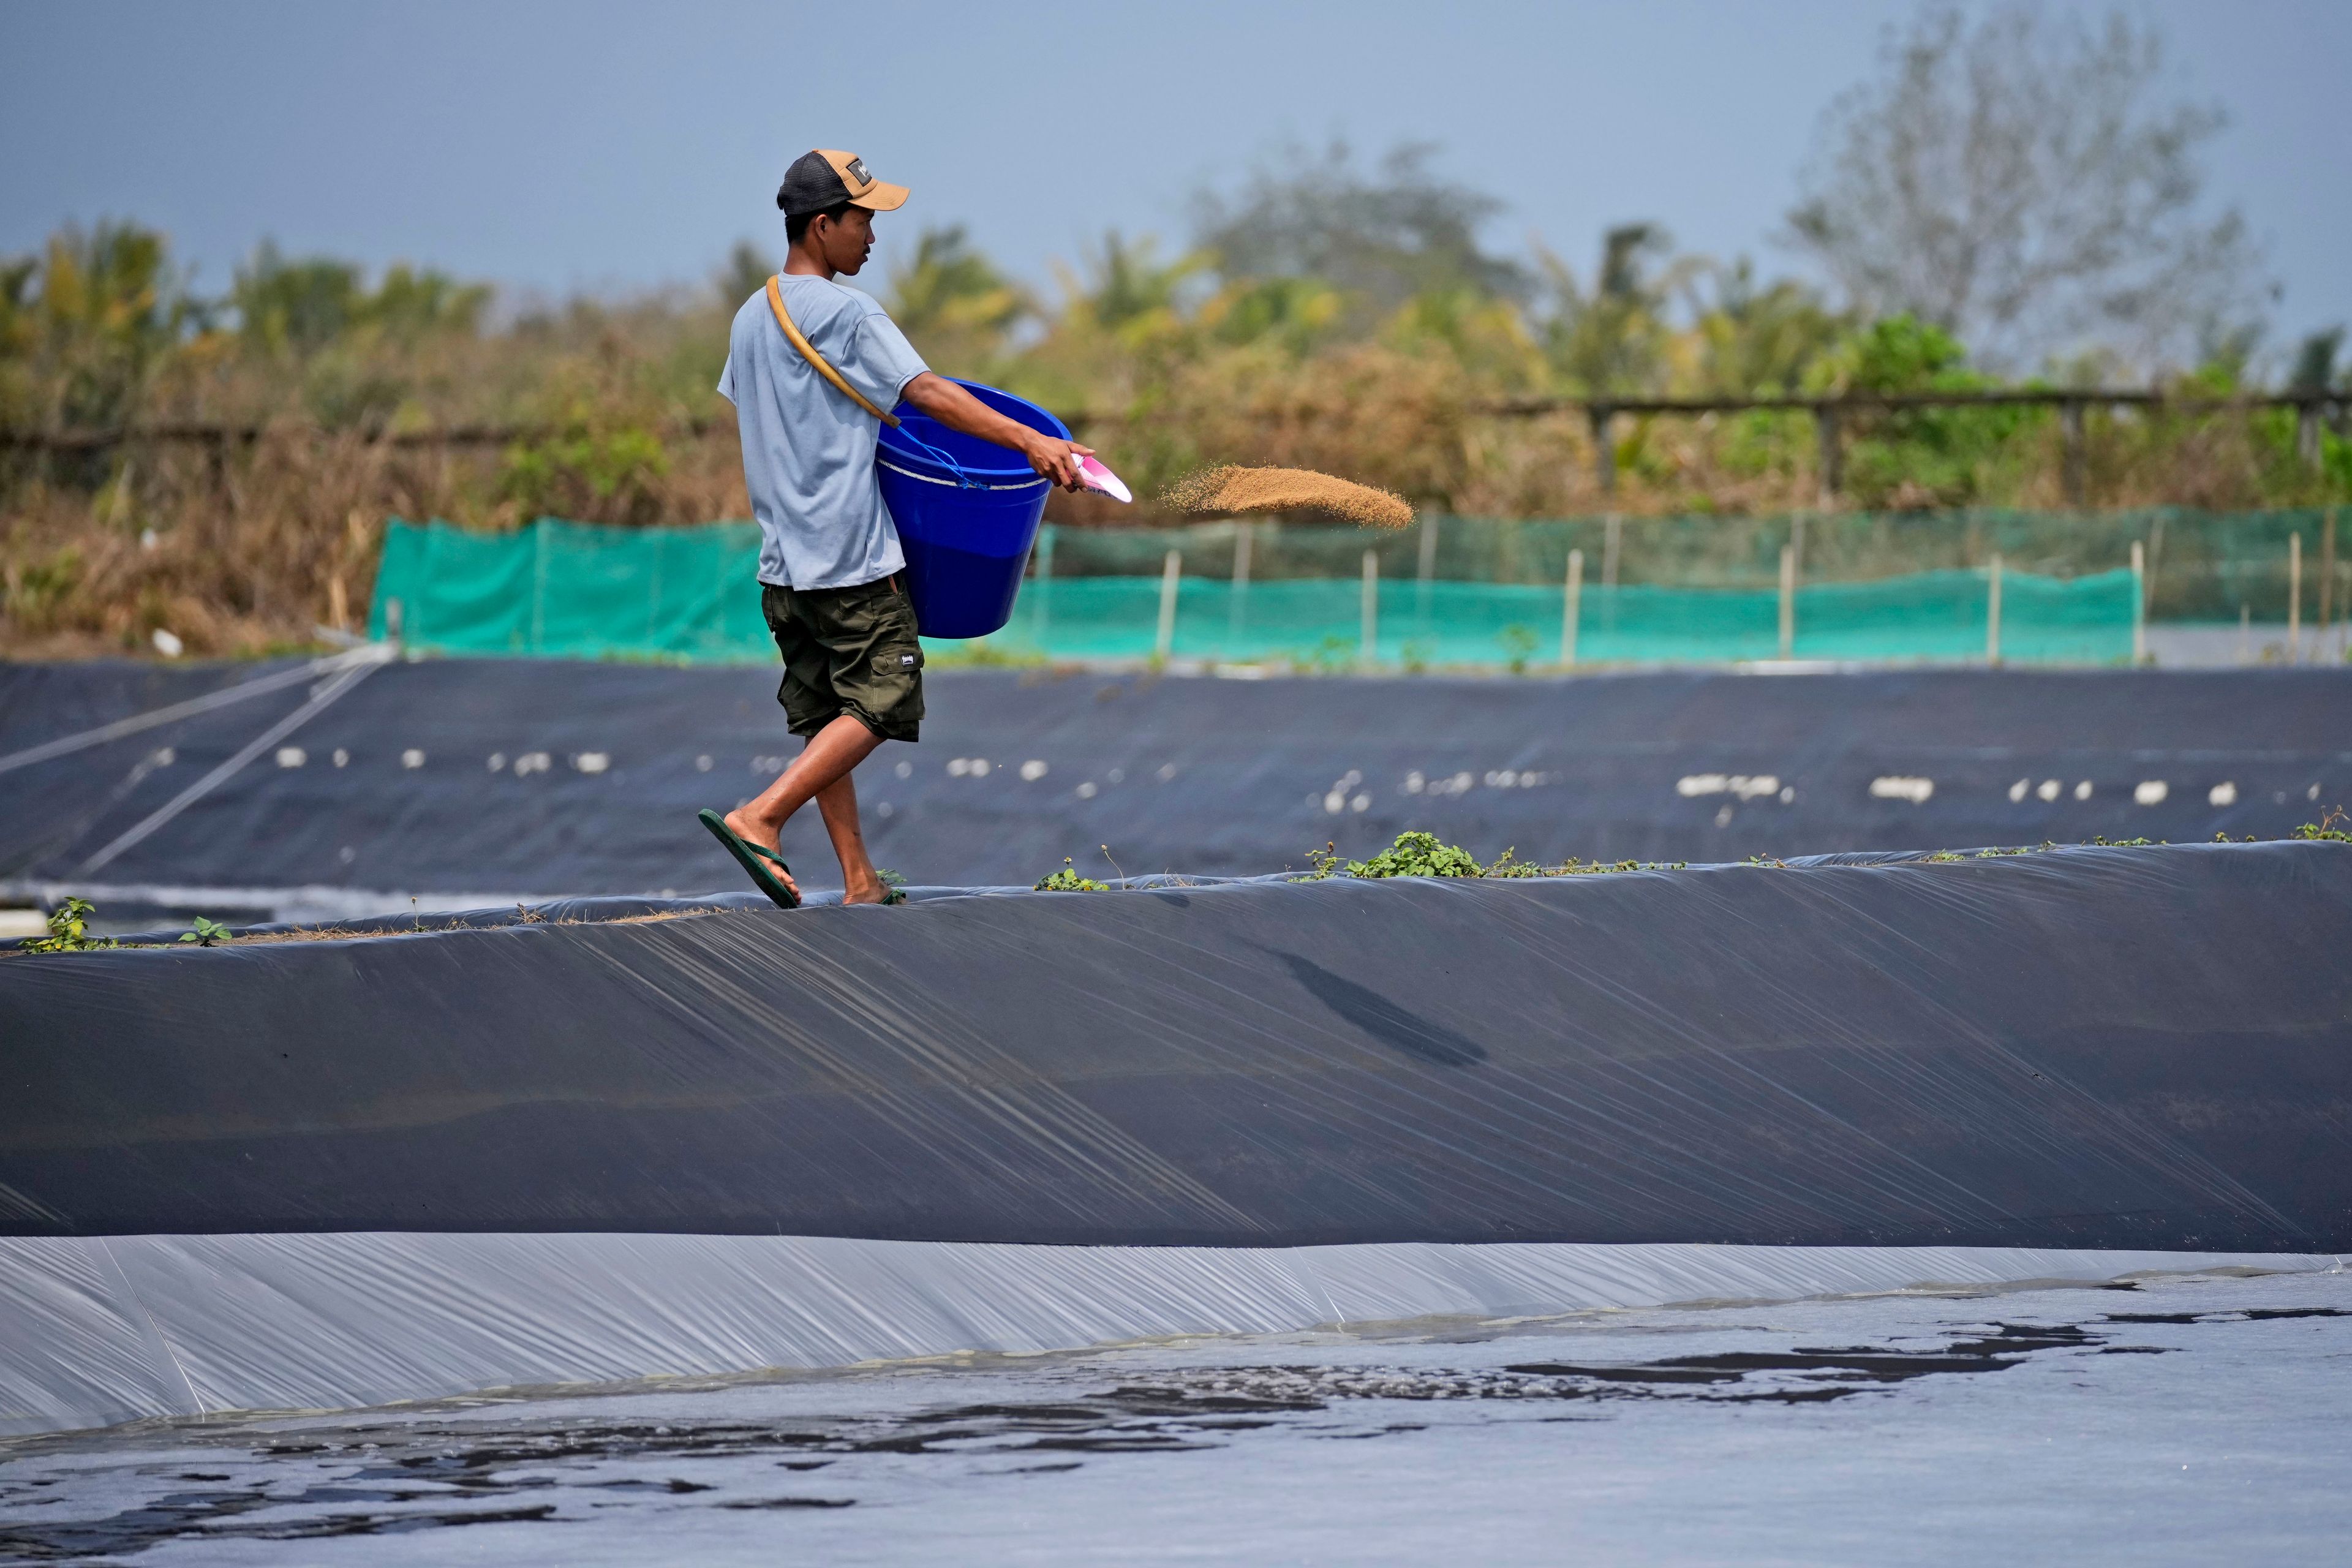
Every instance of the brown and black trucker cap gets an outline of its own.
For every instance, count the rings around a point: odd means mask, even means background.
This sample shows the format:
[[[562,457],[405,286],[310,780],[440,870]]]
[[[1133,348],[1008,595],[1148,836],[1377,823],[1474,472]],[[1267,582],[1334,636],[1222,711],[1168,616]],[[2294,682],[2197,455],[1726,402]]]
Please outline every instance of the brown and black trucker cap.
[[[838,150],[815,150],[802,155],[792,163],[777,194],[776,205],[789,217],[816,213],[845,202],[877,212],[893,210],[904,204],[910,193],[906,187],[874,180],[860,156]]]

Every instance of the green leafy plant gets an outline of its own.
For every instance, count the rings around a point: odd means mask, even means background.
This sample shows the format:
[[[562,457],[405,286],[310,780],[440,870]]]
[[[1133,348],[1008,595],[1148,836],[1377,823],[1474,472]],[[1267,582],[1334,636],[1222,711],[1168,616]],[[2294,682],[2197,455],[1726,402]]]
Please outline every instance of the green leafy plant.
[[[1066,856],[1064,868],[1034,884],[1034,890],[1044,892],[1090,892],[1109,890],[1107,885],[1076,872],[1073,860]]]
[[[2337,825],[2352,822],[2352,818],[2339,808],[2330,808],[2319,822],[2300,825],[2293,830],[2293,837],[2298,840],[2315,841],[2352,842],[2352,833],[2346,832]]]
[[[1581,876],[1639,870],[1685,869],[1686,862],[1659,863],[1625,860],[1615,862],[1583,861],[1571,857],[1556,867],[1517,859],[1515,847],[1507,849],[1493,864],[1482,866],[1465,849],[1444,844],[1431,832],[1411,831],[1399,835],[1393,845],[1366,861],[1343,860],[1332,844],[1308,854],[1309,870],[1290,879],[1296,881],[1318,880],[1342,875],[1365,880],[1399,877],[1429,877],[1505,879]],[[1777,865],[1781,862],[1759,860],[1752,863]]]
[[[887,887],[894,889],[901,889],[908,885],[908,879],[903,874],[894,869],[886,868],[877,868],[877,876]]]
[[[198,915],[194,921],[192,929],[179,937],[178,942],[209,948],[220,942],[232,940],[234,934],[226,925]]]
[[[87,921],[94,912],[94,907],[83,899],[68,897],[47,917],[47,936],[26,941],[22,951],[33,952],[60,952],[114,947],[118,944],[111,938],[91,938],[87,931]]]
[[[1466,850],[1442,843],[1433,833],[1409,830],[1399,835],[1391,847],[1381,851],[1367,861],[1350,861],[1345,868],[1349,876],[1367,879],[1403,877],[1475,878],[1484,875],[1484,868]]]
[[[1515,623],[1506,626],[1497,634],[1506,654],[1512,675],[1525,675],[1530,660],[1538,645],[1538,636],[1530,627]]]

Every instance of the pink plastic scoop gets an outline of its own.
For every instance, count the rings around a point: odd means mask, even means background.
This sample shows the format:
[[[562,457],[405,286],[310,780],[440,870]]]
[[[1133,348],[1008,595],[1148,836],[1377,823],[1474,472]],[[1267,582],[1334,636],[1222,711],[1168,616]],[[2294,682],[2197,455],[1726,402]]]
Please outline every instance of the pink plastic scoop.
[[[1132,494],[1127,486],[1099,460],[1090,456],[1078,458],[1080,477],[1088,489],[1109,496],[1122,503],[1132,503]]]

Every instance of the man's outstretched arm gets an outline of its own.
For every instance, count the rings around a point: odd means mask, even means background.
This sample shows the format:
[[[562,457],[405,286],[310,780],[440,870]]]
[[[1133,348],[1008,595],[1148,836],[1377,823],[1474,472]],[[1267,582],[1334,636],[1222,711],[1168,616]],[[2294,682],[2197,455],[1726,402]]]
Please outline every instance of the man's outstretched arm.
[[[928,370],[904,385],[902,396],[922,413],[952,429],[1019,451],[1036,473],[1074,492],[1085,489],[1078,471],[1078,458],[1094,454],[1089,447],[1038,432],[989,407],[959,384]]]

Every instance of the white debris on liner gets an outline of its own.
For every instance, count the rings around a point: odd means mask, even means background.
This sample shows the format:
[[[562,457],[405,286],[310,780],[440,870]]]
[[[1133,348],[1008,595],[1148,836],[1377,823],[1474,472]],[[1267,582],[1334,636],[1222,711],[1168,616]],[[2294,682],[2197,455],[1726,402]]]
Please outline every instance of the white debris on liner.
[[[2045,802],[2055,802],[2063,787],[2061,781],[2054,779],[2047,779],[2040,785],[2035,792],[2039,798]]]
[[[182,639],[167,629],[156,627],[152,635],[152,643],[158,652],[167,658],[178,658],[184,651],[184,645]]]
[[[2209,805],[2217,807],[2225,807],[2235,805],[2239,796],[2234,782],[2225,781],[2211,787],[2209,793]]]
[[[893,770],[895,776],[901,779],[908,779],[912,776],[914,770],[912,763],[903,760],[896,763]]]
[[[710,771],[714,765],[714,758],[709,754],[699,754],[695,760],[695,764],[698,771],[707,773]]]
[[[572,766],[577,771],[584,774],[600,774],[607,771],[610,765],[610,757],[608,753],[597,752],[577,753],[570,759]]]
[[[2168,784],[2162,780],[2141,781],[2134,789],[2134,797],[2136,804],[2145,806],[2151,806],[2162,803],[2168,795]]]
[[[494,752],[487,760],[487,770],[497,773],[504,769],[507,760],[503,752]]]
[[[1476,784],[1476,778],[1467,771],[1431,779],[1417,769],[1408,773],[1402,785],[1402,793],[1409,795],[1427,794],[1433,795],[1462,795]]]
[[[1935,785],[1931,778],[1901,775],[1885,775],[1873,779],[1868,791],[1873,798],[1906,800],[1914,805],[1921,805],[1933,796]]]
[[[1173,763],[1162,764],[1157,772],[1157,777],[1163,783],[1171,781],[1175,777],[1178,770]]]
[[[543,752],[531,752],[520,756],[514,761],[513,773],[518,777],[523,777],[534,773],[549,772],[552,764],[551,755]]]
[[[1098,792],[1098,786],[1091,781],[1085,781],[1076,786],[1075,792],[1076,797],[1082,800],[1094,798]]]
[[[2076,785],[2074,792],[2074,798],[2079,801],[2088,800],[2093,793],[2093,785],[2090,780],[2082,780]]]
[[[1780,794],[1783,788],[1780,779],[1771,774],[1751,775],[1706,773],[1686,775],[1677,780],[1675,789],[1678,795],[1687,798],[1728,794],[1742,801]]]
[[[950,760],[946,765],[947,773],[952,777],[985,777],[991,769],[991,763],[985,759],[959,757]]]
[[[1019,770],[1019,775],[1024,782],[1034,782],[1045,776],[1049,770],[1047,762],[1038,759],[1030,759],[1022,763]]]
[[[294,769],[303,767],[307,761],[307,754],[302,748],[296,746],[282,746],[276,750],[276,764],[282,769]]]

